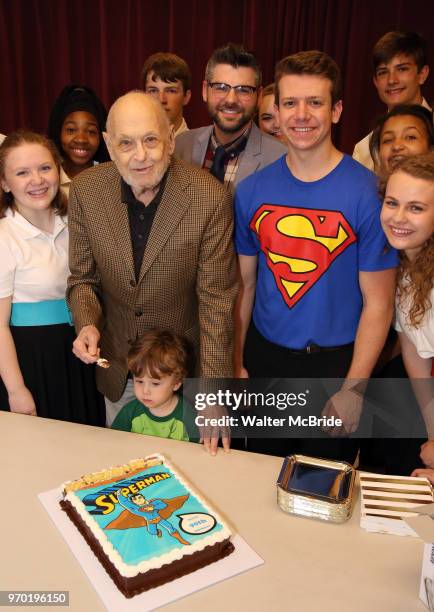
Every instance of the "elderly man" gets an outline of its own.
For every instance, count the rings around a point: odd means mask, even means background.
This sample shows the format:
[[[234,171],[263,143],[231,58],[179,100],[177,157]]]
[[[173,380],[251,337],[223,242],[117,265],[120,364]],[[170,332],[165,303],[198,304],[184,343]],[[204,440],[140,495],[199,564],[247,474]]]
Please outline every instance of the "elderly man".
[[[286,153],[286,147],[274,138],[260,131],[253,121],[257,108],[258,96],[261,90],[261,72],[255,57],[239,45],[230,44],[215,50],[208,61],[203,82],[202,95],[213,121],[212,125],[188,131],[177,136],[175,154],[182,159],[208,170],[223,183],[235,186],[242,180],[254,172],[273,162]]]
[[[80,174],[72,183],[69,213],[71,275],[69,279],[68,298],[78,334],[73,351],[85,363],[95,363],[99,354],[110,362],[110,369],[98,369],[97,385],[106,398],[107,424],[111,423],[119,409],[132,397],[132,383],[127,384],[127,354],[130,344],[147,329],[157,326],[170,329],[190,339],[197,349],[197,373],[205,377],[227,377],[232,375],[232,311],[236,292],[235,269],[232,241],[232,218],[231,197],[217,181],[207,173],[171,158],[174,146],[173,137],[166,114],[158,100],[143,92],[130,92],[116,101],[109,112],[105,140],[113,163],[101,164]]]

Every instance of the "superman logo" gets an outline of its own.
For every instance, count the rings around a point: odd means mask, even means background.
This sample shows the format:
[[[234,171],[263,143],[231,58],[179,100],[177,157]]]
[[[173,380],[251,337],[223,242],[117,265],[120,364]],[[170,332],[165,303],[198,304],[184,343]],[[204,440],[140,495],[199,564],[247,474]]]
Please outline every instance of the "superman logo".
[[[258,238],[268,266],[272,273],[282,296],[289,308],[293,307],[312,287],[327,270],[336,258],[357,240],[354,232],[341,212],[326,210],[318,210],[263,204],[256,212],[249,226],[254,231]]]

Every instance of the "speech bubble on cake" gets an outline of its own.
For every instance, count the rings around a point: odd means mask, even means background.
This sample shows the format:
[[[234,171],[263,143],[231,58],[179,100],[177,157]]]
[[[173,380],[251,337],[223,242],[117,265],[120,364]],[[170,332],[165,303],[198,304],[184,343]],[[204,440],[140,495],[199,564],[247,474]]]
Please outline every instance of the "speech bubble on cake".
[[[180,520],[179,522],[179,526],[182,531],[191,535],[199,535],[204,534],[212,530],[216,524],[216,519],[212,515],[205,513],[188,513],[184,514],[177,514]]]

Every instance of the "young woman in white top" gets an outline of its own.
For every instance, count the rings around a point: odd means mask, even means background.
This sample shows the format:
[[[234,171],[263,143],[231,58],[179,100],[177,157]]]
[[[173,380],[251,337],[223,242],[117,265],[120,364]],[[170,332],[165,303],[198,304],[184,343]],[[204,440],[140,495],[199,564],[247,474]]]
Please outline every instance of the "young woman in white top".
[[[68,234],[65,197],[59,190],[59,175],[60,161],[54,144],[41,135],[25,131],[9,134],[0,147],[0,347],[0,408],[4,410],[97,425],[104,425],[102,397],[96,391],[93,368],[88,368],[72,354],[72,343],[75,337],[70,314],[65,301],[66,283],[69,272],[68,263]]]
[[[405,367],[410,378],[424,418],[430,440],[423,445],[421,457],[425,464],[434,467],[434,390],[432,377],[434,350],[434,157],[434,152],[407,158],[393,168],[387,181],[381,215],[382,226],[390,244],[400,252],[400,264],[398,275],[396,306],[396,328],[399,335]],[[426,472],[418,469],[415,474]],[[434,479],[434,470],[431,470]]]
[[[434,129],[432,112],[423,106],[416,104],[410,105],[397,105],[388,113],[379,118],[370,138],[369,144],[371,156],[373,160],[375,171],[380,175],[389,172],[405,158],[429,152],[434,146]]]

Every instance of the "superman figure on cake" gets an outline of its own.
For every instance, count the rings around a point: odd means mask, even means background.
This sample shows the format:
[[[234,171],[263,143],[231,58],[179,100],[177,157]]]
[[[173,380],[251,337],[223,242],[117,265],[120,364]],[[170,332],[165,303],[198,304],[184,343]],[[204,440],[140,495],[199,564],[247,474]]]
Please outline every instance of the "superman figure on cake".
[[[190,543],[183,539],[181,535],[167,519],[179,506],[179,504],[170,504],[171,501],[176,502],[179,498],[172,500],[153,499],[149,501],[140,493],[133,493],[126,497],[122,493],[120,489],[116,493],[119,504],[125,508],[128,512],[143,519],[147,528],[149,534],[162,538],[162,532],[158,526],[164,527],[170,535],[179,541],[182,545],[189,545]]]

